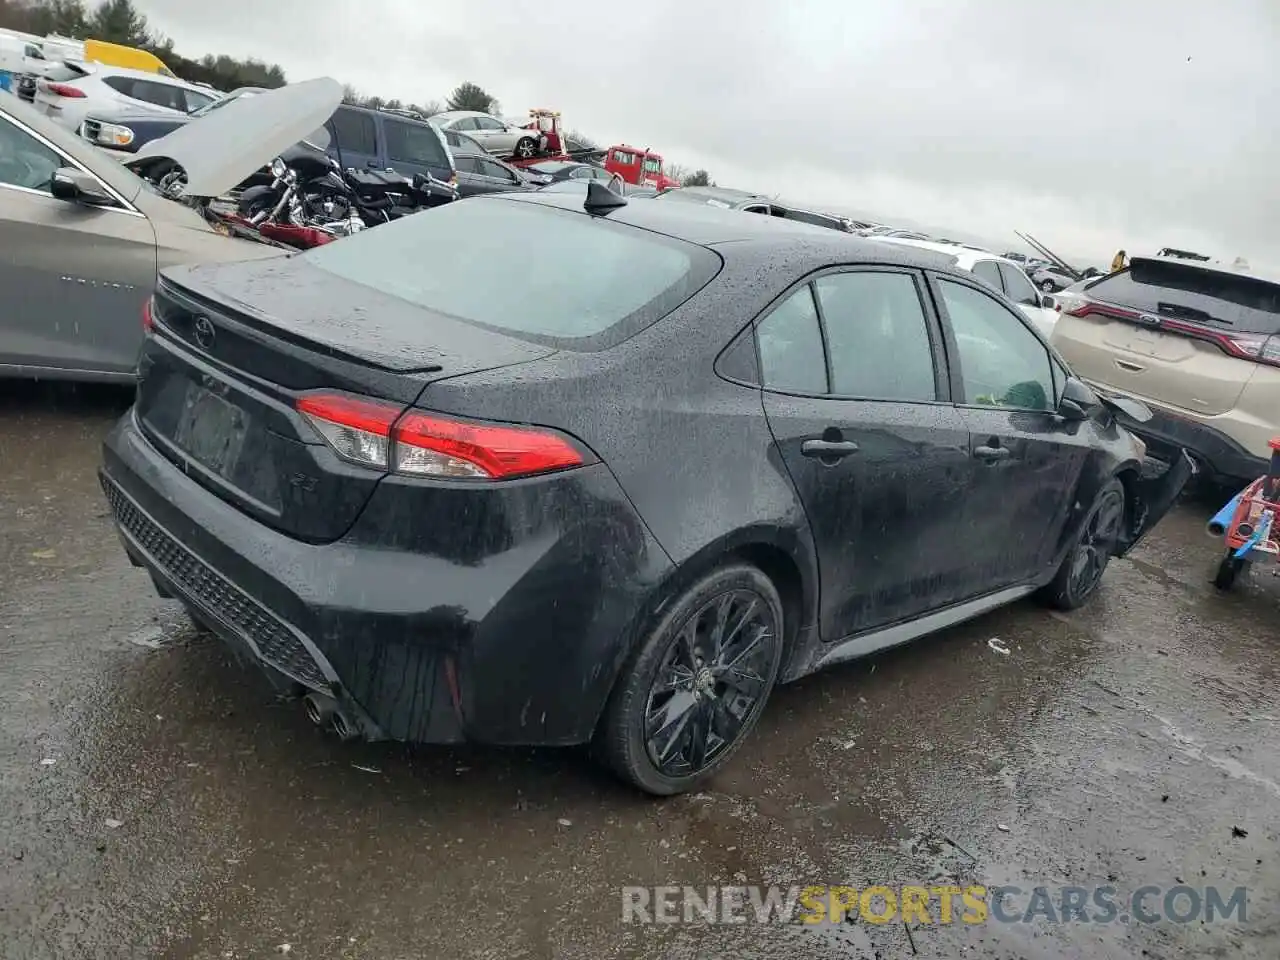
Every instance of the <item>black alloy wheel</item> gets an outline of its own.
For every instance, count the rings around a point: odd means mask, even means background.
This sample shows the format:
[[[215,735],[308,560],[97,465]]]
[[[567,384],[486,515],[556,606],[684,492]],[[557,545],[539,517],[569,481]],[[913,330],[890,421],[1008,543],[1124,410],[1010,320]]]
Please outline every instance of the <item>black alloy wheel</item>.
[[[1050,605],[1063,610],[1075,609],[1087,602],[1096,590],[1121,535],[1126,511],[1124,489],[1119,480],[1111,479],[1101,490],[1083,524],[1076,543],[1067,555],[1053,581],[1046,587],[1043,595]]]
[[[609,764],[623,777],[650,794],[667,795],[688,790],[724,764],[756,722],[774,685],[783,649],[783,615],[778,593],[766,576],[753,566],[735,565],[709,574],[684,593],[640,646],[621,675],[598,734],[597,744]]]

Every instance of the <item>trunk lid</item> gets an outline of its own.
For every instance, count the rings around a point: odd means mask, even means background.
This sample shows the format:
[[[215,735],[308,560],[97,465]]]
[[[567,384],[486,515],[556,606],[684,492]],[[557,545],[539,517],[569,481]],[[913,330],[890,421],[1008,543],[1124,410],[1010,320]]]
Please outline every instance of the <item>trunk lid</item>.
[[[457,321],[314,269],[295,257],[271,261],[174,269],[163,273],[152,307],[154,335],[146,338],[139,362],[136,416],[149,441],[193,479],[259,521],[305,541],[324,542],[338,539],[349,529],[385,473],[341,461],[294,407],[299,395],[321,389],[386,400],[408,409],[431,381],[532,360],[554,351]]]
[[[241,97],[145,145],[127,162],[136,169],[148,169],[149,163],[161,158],[177,162],[186,171],[185,195],[197,197],[218,197],[230,191],[290,146],[309,137],[328,139],[322,128],[342,101],[342,85],[330,78],[321,78],[290,85],[250,97]]]

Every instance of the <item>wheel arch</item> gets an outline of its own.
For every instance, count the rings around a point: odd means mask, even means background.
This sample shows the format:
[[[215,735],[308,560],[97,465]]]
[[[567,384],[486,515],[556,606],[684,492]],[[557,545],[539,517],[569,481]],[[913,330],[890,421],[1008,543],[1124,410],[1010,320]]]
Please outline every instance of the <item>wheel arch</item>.
[[[736,563],[746,563],[760,569],[776,587],[783,606],[785,637],[778,682],[782,683],[809,672],[810,664],[816,661],[818,581],[816,558],[798,535],[792,535],[777,527],[754,526],[741,529],[709,543],[677,565],[653,588],[628,629],[623,643],[619,644],[607,693],[599,705],[592,725],[597,728],[626,664],[669,605],[698,580],[714,570]]]

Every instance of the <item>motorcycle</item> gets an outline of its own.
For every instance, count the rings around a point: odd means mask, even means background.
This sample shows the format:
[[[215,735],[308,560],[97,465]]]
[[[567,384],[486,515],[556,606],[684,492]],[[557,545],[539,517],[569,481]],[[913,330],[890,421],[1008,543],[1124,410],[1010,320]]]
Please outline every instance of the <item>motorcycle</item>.
[[[255,227],[273,224],[317,230],[335,237],[346,235],[458,199],[456,188],[429,175],[417,174],[410,180],[392,170],[366,172],[343,168],[316,141],[323,136],[320,132],[282,152],[269,166],[271,184],[248,187],[241,193],[237,203],[238,214]],[[298,246],[314,245],[301,236],[296,236]]]

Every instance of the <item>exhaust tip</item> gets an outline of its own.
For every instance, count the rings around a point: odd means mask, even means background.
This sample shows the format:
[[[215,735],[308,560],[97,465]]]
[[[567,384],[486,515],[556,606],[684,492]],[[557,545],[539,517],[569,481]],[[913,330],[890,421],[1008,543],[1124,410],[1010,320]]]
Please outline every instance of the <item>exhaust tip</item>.
[[[304,709],[309,721],[318,726],[324,726],[333,712],[332,706],[314,694],[306,694],[303,699]]]
[[[345,741],[353,739],[358,736],[358,730],[352,722],[339,710],[335,710],[330,720],[330,726],[333,733],[341,740]]]

